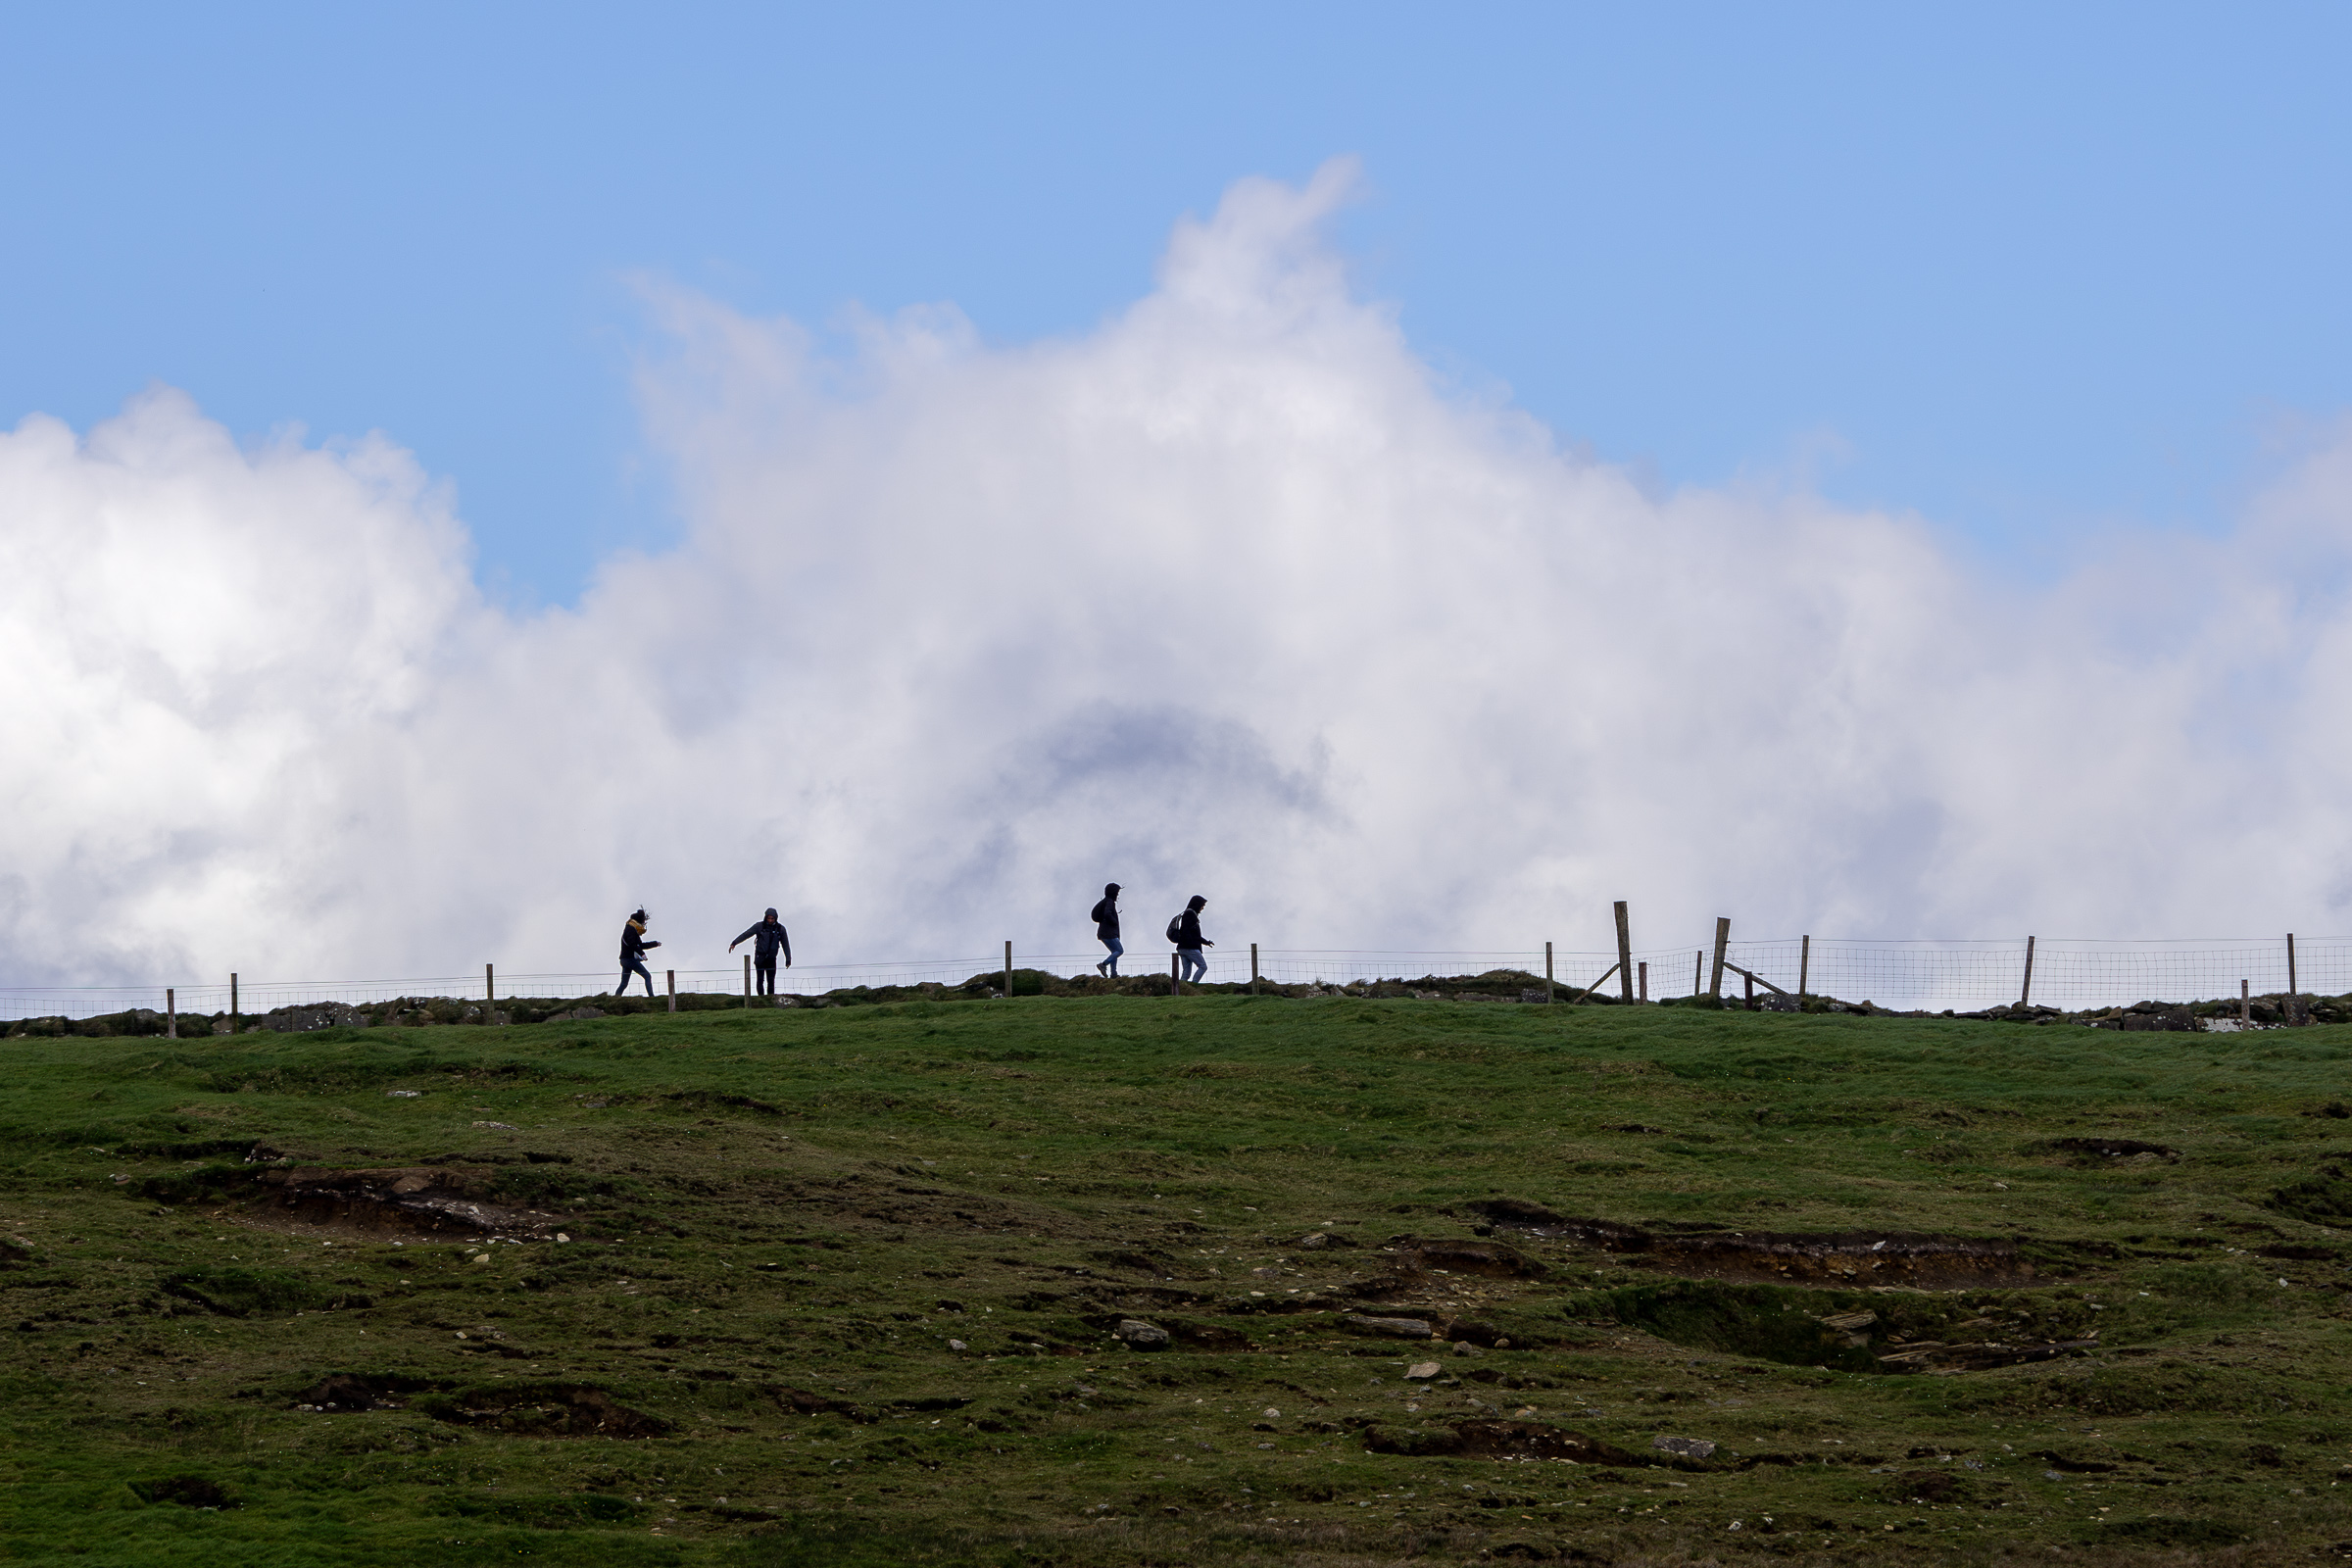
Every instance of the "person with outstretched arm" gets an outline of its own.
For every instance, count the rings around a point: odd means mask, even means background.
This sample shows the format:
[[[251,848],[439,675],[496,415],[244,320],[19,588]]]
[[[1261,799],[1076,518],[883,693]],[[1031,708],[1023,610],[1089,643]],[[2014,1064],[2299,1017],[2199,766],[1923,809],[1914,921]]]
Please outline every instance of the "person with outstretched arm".
[[[1097,964],[1098,972],[1112,978],[1118,977],[1118,961],[1123,953],[1118,910],[1116,900],[1122,888],[1116,882],[1105,884],[1103,897],[1092,909],[1089,916],[1098,924],[1098,940],[1108,950],[1107,957]]]
[[[1169,923],[1168,934],[1178,952],[1181,980],[1198,981],[1205,974],[1206,964],[1202,949],[1216,945],[1201,935],[1199,913],[1205,907],[1206,899],[1196,894],[1189,902],[1184,911]]]
[[[645,951],[662,945],[658,941],[646,941],[645,933],[650,921],[646,910],[640,907],[629,918],[621,935],[619,957],[621,968],[619,985],[614,995],[624,995],[632,972],[644,978],[646,993],[650,999],[655,993],[649,969],[644,960]]]
[[[778,919],[777,910],[771,906],[765,910],[763,919],[750,927],[728,945],[728,952],[747,940],[755,940],[754,964],[758,980],[758,995],[772,998],[775,994],[776,962],[780,949],[785,967],[790,967],[792,959],[788,933]]]

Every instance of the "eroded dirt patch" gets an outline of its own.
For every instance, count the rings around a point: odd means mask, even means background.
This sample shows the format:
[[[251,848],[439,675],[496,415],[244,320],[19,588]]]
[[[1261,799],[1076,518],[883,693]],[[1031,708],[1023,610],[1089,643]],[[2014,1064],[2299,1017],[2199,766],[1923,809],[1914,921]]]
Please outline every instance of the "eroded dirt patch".
[[[1493,1223],[1632,1258],[1640,1264],[1696,1279],[1836,1285],[1890,1285],[1929,1289],[1956,1289],[2021,1285],[2035,1280],[2035,1267],[2013,1241],[1897,1232],[1783,1233],[1707,1228],[1667,1232],[1596,1218],[1573,1218],[1516,1200],[1496,1200],[1473,1205]]]
[[[295,1408],[329,1413],[357,1413],[379,1409],[405,1408],[410,1395],[442,1387],[431,1380],[396,1375],[336,1373],[297,1395]]]
[[[1438,1276],[1499,1280],[1541,1280],[1550,1273],[1546,1265],[1500,1242],[1423,1238],[1396,1237],[1383,1249],[1388,1253],[1381,1273],[1335,1289],[1334,1295],[1368,1300],[1385,1300],[1406,1296],[1433,1284]]]
[[[1691,1463],[1660,1454],[1639,1455],[1569,1430],[1532,1421],[1469,1420],[1435,1429],[1395,1429],[1376,1425],[1365,1428],[1364,1443],[1371,1452],[1418,1457],[1476,1457],[1572,1460],[1579,1463],[1630,1467],[1657,1464],[1684,1468]]]
[[[658,1437],[669,1432],[671,1424],[619,1403],[609,1391],[592,1385],[563,1382],[533,1382],[511,1385],[459,1387],[446,1380],[381,1373],[335,1373],[296,1395],[294,1408],[321,1413],[348,1414],[410,1408],[442,1422],[530,1437],[602,1437],[631,1439]]]
[[[780,1408],[794,1414],[808,1416],[826,1414],[837,1415],[856,1423],[871,1424],[879,1418],[850,1402],[791,1387],[775,1386],[765,1391],[777,1403]]]
[[[2051,1151],[2085,1157],[2091,1160],[2131,1160],[2140,1162],[2164,1161],[2176,1162],[2180,1158],[2179,1152],[2167,1146],[2123,1137],[2070,1137],[2051,1141],[2046,1147]]]
[[[560,1382],[537,1382],[466,1389],[453,1394],[420,1395],[413,1403],[419,1412],[440,1421],[522,1437],[645,1439],[663,1436],[671,1430],[669,1422],[620,1404],[609,1391],[590,1385]]]
[[[366,1235],[549,1240],[561,1229],[576,1233],[579,1223],[563,1216],[492,1202],[484,1195],[494,1172],[457,1167],[416,1167],[357,1170],[300,1166],[266,1170],[259,1175],[258,1211],[276,1220]]]
[[[1806,1290],[1707,1281],[1680,1281],[1598,1293],[1590,1300],[1600,1314],[1678,1345],[1795,1365],[1859,1372],[1972,1371],[2082,1355],[2099,1347],[2084,1304],[2029,1297],[1992,1301],[1889,1293]]]

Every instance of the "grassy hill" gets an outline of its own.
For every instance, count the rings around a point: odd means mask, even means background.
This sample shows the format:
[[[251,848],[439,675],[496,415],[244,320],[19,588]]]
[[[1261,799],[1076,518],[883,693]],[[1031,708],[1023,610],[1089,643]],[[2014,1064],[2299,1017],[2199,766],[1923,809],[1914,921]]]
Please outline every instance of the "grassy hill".
[[[2352,1217],[2352,1026],[2210,1035],[1935,1020],[1388,1000],[1127,997],[980,1000],[217,1038],[13,1038],[0,1178],[1,1557],[120,1563],[1014,1564],[1990,1559],[2256,1562],[2352,1553],[2347,1243]]]

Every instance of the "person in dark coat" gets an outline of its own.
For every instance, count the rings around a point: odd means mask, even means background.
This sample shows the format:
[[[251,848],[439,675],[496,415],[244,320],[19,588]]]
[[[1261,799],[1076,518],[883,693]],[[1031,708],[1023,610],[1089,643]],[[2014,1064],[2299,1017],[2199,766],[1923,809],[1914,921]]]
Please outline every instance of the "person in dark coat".
[[[1097,964],[1098,972],[1113,978],[1118,977],[1117,963],[1123,953],[1118,909],[1116,900],[1121,890],[1120,884],[1109,883],[1104,886],[1104,897],[1093,907],[1090,916],[1098,926],[1098,939],[1108,951],[1107,957]]]
[[[641,907],[630,916],[621,935],[619,957],[621,968],[619,985],[615,995],[625,994],[632,972],[644,978],[646,993],[650,999],[654,994],[654,986],[644,956],[645,951],[661,946],[660,941],[646,941],[645,933],[650,922],[646,911]]]
[[[1203,949],[1216,945],[1202,937],[1199,916],[1206,902],[1204,897],[1196,895],[1189,901],[1185,910],[1172,923],[1173,937],[1180,961],[1181,979],[1188,981],[1197,981],[1204,976],[1206,967]]]
[[[754,963],[760,996],[774,997],[777,956],[780,949],[786,968],[791,966],[791,952],[788,933],[779,921],[775,907],[768,907],[762,920],[753,925],[729,944],[728,952],[747,940],[755,940]]]

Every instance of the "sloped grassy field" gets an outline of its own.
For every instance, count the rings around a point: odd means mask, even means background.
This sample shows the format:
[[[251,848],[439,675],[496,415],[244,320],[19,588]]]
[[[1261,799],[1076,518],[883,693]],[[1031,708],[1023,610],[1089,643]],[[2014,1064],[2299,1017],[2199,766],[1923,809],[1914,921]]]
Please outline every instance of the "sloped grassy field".
[[[2199,1036],[1936,1020],[1341,999],[1128,997],[648,1015],[523,1026],[8,1042],[0,1307],[6,1444],[0,1548],[11,1560],[155,1563],[1025,1564],[2000,1560],[2267,1562],[2352,1554],[2351,1238],[2320,1222],[2352,1214],[2349,1027]],[[1156,1350],[1115,1337],[1132,1320],[1169,1336]]]

